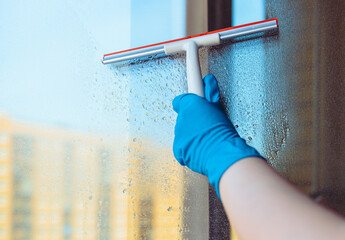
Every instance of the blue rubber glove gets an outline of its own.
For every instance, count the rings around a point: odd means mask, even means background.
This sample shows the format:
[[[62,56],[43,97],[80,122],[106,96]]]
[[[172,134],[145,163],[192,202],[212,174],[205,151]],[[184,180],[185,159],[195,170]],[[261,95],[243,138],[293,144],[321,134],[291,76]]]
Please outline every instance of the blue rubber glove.
[[[187,166],[194,171],[207,176],[211,185],[213,185],[219,198],[220,198],[219,189],[219,182],[223,174],[231,165],[240,160],[247,157],[262,157],[255,149],[251,147],[240,137],[232,124],[225,114],[221,105],[219,102],[220,96],[218,85],[214,76],[209,74],[203,79],[204,85],[205,98],[192,94],[183,94],[176,97],[173,101],[173,108],[178,114],[175,129],[175,136],[173,148],[174,156],[181,165]]]

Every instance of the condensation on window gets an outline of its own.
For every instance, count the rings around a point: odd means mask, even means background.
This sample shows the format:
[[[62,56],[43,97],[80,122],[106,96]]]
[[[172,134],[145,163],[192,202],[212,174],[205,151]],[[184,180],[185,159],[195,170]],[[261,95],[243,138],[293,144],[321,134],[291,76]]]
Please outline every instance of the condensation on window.
[[[114,76],[112,80],[115,85],[120,85],[126,78],[127,84],[126,100],[129,106],[126,115],[128,133],[128,151],[125,159],[128,172],[123,176],[122,191],[120,192],[127,201],[127,233],[130,238],[157,239],[175,239],[187,237],[196,237],[200,239],[208,239],[208,184],[205,178],[181,166],[174,158],[172,151],[176,114],[173,110],[171,102],[175,96],[186,92],[187,86],[184,54],[171,57],[156,57],[143,60],[138,60],[120,64],[114,64],[110,66]],[[123,95],[112,96],[113,101],[117,103],[117,107],[122,108],[121,104]]]
[[[176,95],[187,92],[184,54],[168,57],[156,57],[106,66],[101,65],[99,58],[103,53],[97,47],[97,40],[84,27],[81,12],[72,10],[68,3],[54,3],[51,7],[31,5],[49,9],[40,17],[34,16],[28,10],[30,3],[23,2],[16,19],[0,29],[12,32],[30,28],[30,34],[10,34],[6,35],[8,50],[1,48],[6,60],[0,67],[1,80],[0,113],[0,237],[12,239],[209,239],[209,212],[216,209],[209,209],[207,179],[182,167],[175,161],[172,153],[173,133],[176,115],[170,103]],[[344,187],[343,113],[344,99],[343,35],[344,4],[342,0],[322,2],[307,0],[299,1],[267,0],[265,6],[267,18],[279,17],[280,26],[279,35],[253,39],[201,50],[202,71],[215,75],[219,82],[222,101],[226,111],[241,136],[264,155],[272,166],[303,190],[340,212],[344,213],[343,191]],[[40,25],[42,17],[50,27]],[[37,42],[37,36],[41,36],[42,42]],[[62,11],[67,18],[61,18]]]
[[[343,96],[344,76],[344,64],[341,56],[345,53],[342,42],[343,30],[343,23],[345,6],[343,1],[331,1],[325,5],[319,1],[312,1],[308,0],[296,2],[277,0],[265,2],[266,18],[279,18],[279,35],[242,41],[202,50],[203,57],[209,59],[209,72],[215,75],[219,82],[223,104],[229,117],[233,122],[239,133],[249,144],[257,148],[261,154],[267,158],[269,163],[303,191],[342,214],[345,213],[343,196],[344,182],[344,152],[342,147],[344,127],[342,123],[344,100]]]
[[[176,116],[170,103],[174,96],[184,92],[187,83],[183,80],[185,73],[183,56],[128,63],[118,66],[106,67],[100,62],[104,49],[100,48],[99,42],[110,44],[107,48],[120,47],[102,34],[108,32],[110,36],[117,37],[112,25],[106,25],[103,17],[108,16],[104,3],[80,5],[76,2],[56,1],[43,5],[29,1],[20,5],[0,3],[8,12],[1,14],[6,20],[0,31],[6,37],[7,49],[0,46],[5,62],[0,68],[0,88],[4,91],[0,96],[0,214],[7,223],[0,226],[2,236],[11,239],[180,239],[186,236],[207,237],[208,218],[203,217],[207,213],[208,187],[206,179],[183,168],[174,160],[172,152],[173,127]],[[192,218],[189,213],[197,215],[194,228],[190,223]],[[96,11],[84,11],[91,6],[98,7]],[[197,206],[205,209],[197,212]],[[120,8],[126,10],[122,3]],[[123,32],[123,39],[127,33]]]

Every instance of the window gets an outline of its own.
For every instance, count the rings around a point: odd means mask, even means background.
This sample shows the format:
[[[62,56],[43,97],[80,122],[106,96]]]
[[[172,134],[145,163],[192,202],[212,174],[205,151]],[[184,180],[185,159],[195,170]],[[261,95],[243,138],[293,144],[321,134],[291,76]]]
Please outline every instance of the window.
[[[0,198],[0,207],[7,207],[8,201],[5,196],[1,195]]]
[[[6,149],[1,149],[0,147],[0,160],[5,160],[7,156],[7,152]]]
[[[6,165],[2,163],[1,165],[0,163],[0,176],[6,176],[8,173],[8,169],[7,165]]]
[[[1,238],[5,238],[6,236],[6,229],[2,227],[0,227],[0,236]]]
[[[265,0],[232,0],[232,25],[235,26],[263,20],[265,20]]]
[[[5,44],[0,44],[1,59],[0,72],[0,176],[4,181],[0,188],[10,190],[0,196],[0,208],[11,209],[9,236],[15,239],[39,239],[58,239],[63,235],[66,239],[220,239],[209,221],[211,215],[218,215],[221,210],[212,208],[207,179],[182,167],[175,161],[172,153],[173,131],[176,116],[170,103],[175,96],[187,91],[184,55],[138,60],[109,66],[101,65],[102,54],[189,35],[192,28],[205,32],[204,24],[196,25],[207,15],[195,14],[193,24],[189,24],[192,9],[202,9],[206,1],[195,0],[141,1],[137,0],[125,1],[116,0],[91,2],[73,1],[50,1],[44,4],[33,1],[0,1],[1,35]],[[324,197],[329,205],[344,214],[343,190],[344,182],[343,144],[344,140],[343,107],[343,79],[343,38],[338,17],[344,14],[344,8],[327,3],[321,8],[311,0],[294,2],[282,0],[253,1],[233,0],[233,25],[277,17],[281,23],[279,35],[253,39],[200,50],[203,73],[212,73],[218,78],[225,110],[244,139],[262,153],[274,167],[306,193]]]
[[[0,213],[0,223],[4,223],[6,221],[7,215],[6,217],[6,212],[2,210]]]
[[[8,184],[6,180],[0,180],[0,192],[2,192],[8,190]]]
[[[5,134],[0,134],[0,145],[4,145],[8,143],[8,136]]]
[[[93,3],[65,2],[43,4],[28,2],[19,7],[14,3],[0,3],[1,14],[6,20],[0,34],[6,36],[7,48],[0,47],[3,58],[8,60],[0,68],[1,81],[0,86],[6,93],[0,96],[0,112],[4,112],[0,120],[10,124],[0,125],[0,134],[13,138],[13,144],[1,148],[1,158],[10,158],[9,165],[1,167],[3,174],[7,171],[13,182],[0,185],[13,190],[8,194],[13,196],[13,235],[33,240],[39,232],[43,239],[53,239],[63,234],[81,239],[112,239],[139,238],[143,236],[165,239],[176,239],[182,236],[184,191],[183,182],[188,173],[174,161],[171,150],[172,130],[174,114],[170,107],[171,99],[179,87],[183,91],[184,83],[174,83],[167,70],[159,79],[150,77],[150,73],[139,64],[130,69],[126,67],[118,71],[103,66],[99,61],[104,53],[184,36],[186,31],[185,16],[186,6],[184,1],[153,1],[145,2],[132,0]],[[158,60],[154,64],[180,73],[173,78],[180,78],[183,74],[182,58]],[[8,197],[1,196],[0,205],[6,206]],[[160,95],[163,88],[171,89],[169,95]],[[22,61],[23,52],[32,59]],[[131,78],[141,75],[139,84]],[[150,84],[163,79],[161,86]],[[49,230],[61,224],[58,232]],[[198,176],[190,181],[199,182]],[[133,70],[144,71],[133,74]],[[21,66],[20,71],[14,66]]]

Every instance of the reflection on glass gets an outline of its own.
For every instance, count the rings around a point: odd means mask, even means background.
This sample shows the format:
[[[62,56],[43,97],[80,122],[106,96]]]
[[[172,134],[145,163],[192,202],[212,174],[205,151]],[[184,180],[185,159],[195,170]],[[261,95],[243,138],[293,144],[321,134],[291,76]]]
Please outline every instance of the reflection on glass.
[[[130,13],[134,8],[122,1],[89,3],[60,1],[51,1],[48,5],[27,1],[18,8],[17,3],[0,3],[0,15],[7,19],[0,29],[1,35],[6,36],[7,48],[0,47],[5,64],[0,65],[0,87],[3,91],[0,100],[0,239],[179,239],[191,231],[186,213],[190,208],[186,202],[185,188],[190,180],[185,177],[191,174],[174,161],[171,149],[175,116],[171,106],[172,97],[184,90],[184,81],[174,81],[170,78],[176,73],[175,80],[183,73],[184,62],[180,59],[163,59],[148,65],[144,62],[131,63],[111,69],[103,66],[99,60],[103,53],[139,43],[145,36],[132,32],[134,39],[129,41],[129,19],[141,21],[140,17]],[[171,38],[183,34],[182,22],[170,21],[174,16],[183,15],[180,11],[185,2],[181,1],[171,1],[164,14],[171,23],[172,34],[164,37]],[[154,79],[146,69],[162,70]],[[194,175],[191,180],[198,182],[202,177]],[[118,42],[118,29],[123,34]],[[162,32],[152,35],[163,37]],[[167,95],[165,88],[171,89]]]
[[[123,191],[129,197],[128,214],[128,235],[130,239],[177,239],[189,236],[204,239],[207,234],[208,219],[200,216],[208,216],[207,199],[208,186],[205,179],[181,167],[174,159],[172,152],[173,132],[176,115],[172,109],[171,102],[175,96],[186,91],[185,70],[185,62],[183,56],[158,58],[110,66],[114,75],[113,80],[117,85],[123,81],[124,75],[128,82],[128,91],[126,95],[129,101],[129,109],[127,118],[129,134],[128,153],[128,179],[126,187]],[[200,217],[191,219],[196,222],[195,226],[192,225],[189,217],[193,214]],[[189,191],[191,186],[195,192]]]
[[[7,220],[3,224],[3,234],[8,239],[153,239],[178,239],[184,230],[182,213],[184,212],[183,201],[184,170],[173,161],[170,149],[155,146],[151,140],[131,139],[128,148],[127,158],[122,158],[119,153],[124,145],[118,141],[85,134],[75,133],[62,129],[41,127],[15,121],[7,117],[1,117],[0,132],[9,140],[1,145],[1,150],[7,154],[1,159],[1,166],[12,170],[7,174],[2,176],[0,180],[0,219]]]

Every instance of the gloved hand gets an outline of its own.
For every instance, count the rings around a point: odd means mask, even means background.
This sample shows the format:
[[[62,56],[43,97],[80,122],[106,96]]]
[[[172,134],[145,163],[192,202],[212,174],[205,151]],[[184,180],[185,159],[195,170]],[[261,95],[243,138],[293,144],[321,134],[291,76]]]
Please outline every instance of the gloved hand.
[[[253,156],[262,158],[260,154],[253,148],[248,145],[238,134],[233,125],[226,116],[220,103],[219,104],[220,95],[218,85],[214,76],[209,74],[203,79],[204,85],[205,98],[192,94],[183,94],[176,97],[173,101],[173,108],[178,114],[175,129],[175,136],[173,148],[174,156],[182,166],[187,165],[191,170],[207,176],[210,183],[214,186],[218,196],[220,199],[219,188],[219,182],[224,172],[234,163],[244,158]]]

